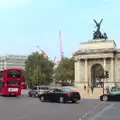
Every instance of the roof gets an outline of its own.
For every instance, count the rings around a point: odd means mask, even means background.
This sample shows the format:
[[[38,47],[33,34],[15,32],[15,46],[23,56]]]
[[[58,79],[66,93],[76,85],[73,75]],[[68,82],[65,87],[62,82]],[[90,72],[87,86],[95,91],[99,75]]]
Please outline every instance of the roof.
[[[108,53],[115,52],[117,50],[115,49],[110,48],[108,49],[89,49],[79,50],[74,53],[74,57],[76,55],[85,54],[87,54],[96,53],[94,54],[99,53]]]

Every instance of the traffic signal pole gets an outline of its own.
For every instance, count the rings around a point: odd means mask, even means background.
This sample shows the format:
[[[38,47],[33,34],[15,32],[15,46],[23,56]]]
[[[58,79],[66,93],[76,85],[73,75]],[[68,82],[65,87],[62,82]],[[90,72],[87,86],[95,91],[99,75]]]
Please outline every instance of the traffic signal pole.
[[[103,95],[104,93],[104,84],[105,78],[103,78]]]
[[[108,78],[109,78],[109,71],[104,71],[103,82],[103,95],[104,93],[104,85],[105,87],[104,83],[105,85],[105,79]]]

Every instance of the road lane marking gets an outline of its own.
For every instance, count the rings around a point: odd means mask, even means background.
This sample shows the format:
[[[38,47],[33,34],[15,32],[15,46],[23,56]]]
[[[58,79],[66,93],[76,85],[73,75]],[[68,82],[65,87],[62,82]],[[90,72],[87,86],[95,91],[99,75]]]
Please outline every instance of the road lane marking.
[[[94,112],[92,111],[101,105],[105,103],[103,101],[102,103],[95,105],[92,109],[88,111],[80,118],[79,119],[79,120],[83,120],[83,118],[84,118],[89,114],[92,112]]]
[[[16,120],[20,120],[24,118],[28,118],[28,116],[22,116],[18,118],[13,118]]]
[[[112,104],[108,106],[101,110],[101,111],[91,118],[88,120],[96,120],[98,118],[105,112],[112,108],[115,104]]]

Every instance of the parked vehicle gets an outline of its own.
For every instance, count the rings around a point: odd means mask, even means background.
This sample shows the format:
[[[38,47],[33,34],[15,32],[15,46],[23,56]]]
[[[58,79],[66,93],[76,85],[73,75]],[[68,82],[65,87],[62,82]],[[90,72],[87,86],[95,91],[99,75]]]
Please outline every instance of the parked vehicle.
[[[50,89],[50,90],[46,92],[41,94],[38,96],[41,101],[42,102],[46,101],[50,101],[64,103],[68,101],[72,101],[74,103],[80,100],[81,98],[81,97],[79,93],[80,92],[76,92],[69,88],[52,88],[54,89]]]
[[[43,93],[49,90],[50,88],[47,86],[35,86],[28,92],[28,96],[31,97],[38,97],[38,95]]]
[[[15,95],[16,96],[21,95],[21,89],[22,75],[22,69],[18,68],[9,68],[7,69],[1,70],[0,73],[0,95],[4,96],[5,95]]]
[[[25,82],[21,82],[21,89],[27,89],[27,84]]]
[[[100,96],[100,100],[103,101],[115,101],[113,100],[117,101],[115,100],[120,101],[120,87],[118,86],[114,87],[113,87],[110,92],[109,94],[105,94]]]
[[[61,86],[73,86],[73,84],[69,82],[55,82]]]

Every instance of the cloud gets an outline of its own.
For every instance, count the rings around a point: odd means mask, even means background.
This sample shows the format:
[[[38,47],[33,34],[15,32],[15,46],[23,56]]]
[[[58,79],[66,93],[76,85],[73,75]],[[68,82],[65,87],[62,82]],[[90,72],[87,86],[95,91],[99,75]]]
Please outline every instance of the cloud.
[[[6,8],[7,9],[19,6],[24,4],[29,1],[31,0],[0,0],[0,9],[2,9]]]

